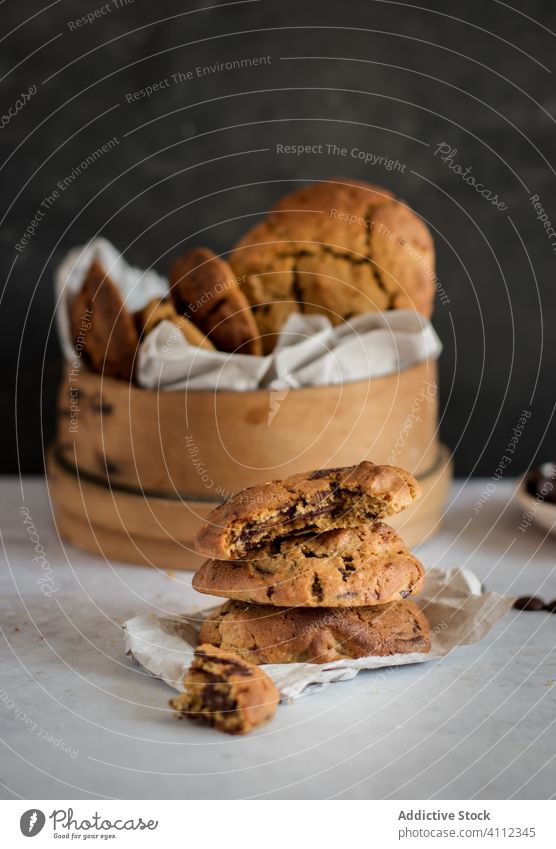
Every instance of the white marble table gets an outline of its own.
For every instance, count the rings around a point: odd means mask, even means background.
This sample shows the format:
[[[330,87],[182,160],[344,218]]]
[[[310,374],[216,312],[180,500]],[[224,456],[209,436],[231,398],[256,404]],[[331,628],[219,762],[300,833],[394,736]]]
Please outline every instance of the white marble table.
[[[1,794],[8,798],[326,798],[547,798],[556,792],[556,750],[555,669],[556,615],[510,612],[479,645],[462,649],[443,660],[378,674],[370,672],[280,708],[274,723],[246,738],[233,738],[174,719],[166,707],[169,688],[146,675],[124,656],[120,623],[134,614],[151,610],[177,611],[199,603],[191,589],[189,573],[171,576],[159,571],[102,561],[58,541],[43,481],[27,479],[0,482],[0,512],[3,543],[0,606],[3,635],[0,689],[0,724],[3,743],[0,767]],[[556,597],[556,538],[546,539],[534,526],[519,534],[520,508],[512,499],[512,483],[501,483],[479,514],[471,506],[486,485],[483,480],[464,485],[456,482],[441,534],[421,548],[420,555],[428,567],[465,565],[473,569],[490,589],[509,594],[540,594],[548,600]],[[33,561],[36,544],[44,549],[44,560]],[[30,516],[39,537],[30,539]]]

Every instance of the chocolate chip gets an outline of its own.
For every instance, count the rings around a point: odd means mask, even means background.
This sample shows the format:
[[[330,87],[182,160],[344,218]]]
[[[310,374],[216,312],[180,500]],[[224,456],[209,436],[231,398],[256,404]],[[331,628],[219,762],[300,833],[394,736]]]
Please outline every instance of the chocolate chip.
[[[347,556],[342,558],[344,565],[339,567],[339,571],[342,576],[342,580],[345,582],[349,581],[350,576],[356,572],[356,567],[352,563],[352,557]]]
[[[553,600],[546,604],[544,609],[549,612],[554,613],[556,613],[556,599],[553,599]]]
[[[540,611],[545,610],[545,605],[543,601],[537,597],[530,597],[521,597],[516,600],[513,605],[513,609],[523,610]]]
[[[200,696],[203,708],[213,711],[220,711],[225,712],[237,710],[237,702],[231,697],[229,685],[223,685],[223,689],[217,691],[211,684],[207,684],[202,688]]]
[[[556,503],[556,464],[552,463],[545,463],[540,466],[530,471],[526,477],[526,488],[529,494],[542,502]]]
[[[318,574],[314,573],[313,581],[311,587],[311,591],[312,595],[317,601],[322,602],[324,599],[324,590]]]

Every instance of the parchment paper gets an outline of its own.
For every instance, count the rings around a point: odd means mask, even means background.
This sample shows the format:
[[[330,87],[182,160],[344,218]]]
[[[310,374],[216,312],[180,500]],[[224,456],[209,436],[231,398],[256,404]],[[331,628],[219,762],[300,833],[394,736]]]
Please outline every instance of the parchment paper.
[[[432,648],[429,654],[412,653],[380,657],[370,656],[353,660],[348,659],[326,664],[303,663],[266,665],[262,666],[276,684],[283,699],[294,699],[334,682],[352,679],[359,671],[431,661],[445,656],[458,647],[478,643],[511,607],[514,599],[491,592],[482,592],[480,583],[474,574],[466,569],[432,570],[427,573],[424,591],[414,600],[421,606],[430,622]],[[138,615],[124,623],[126,654],[133,658],[147,671],[166,682],[173,689],[181,691],[183,677],[192,660],[200,624],[209,611],[205,610],[177,616]]]
[[[367,313],[334,328],[324,315],[293,314],[283,327],[275,350],[265,358],[205,350],[189,344],[174,323],[163,321],[143,339],[138,355],[136,378],[140,386],[151,389],[174,390],[213,390],[245,391],[263,388],[273,390],[338,384],[394,374],[426,360],[435,360],[441,352],[441,344],[430,322],[413,310],[396,310],[383,313]],[[113,245],[103,238],[98,238],[70,252],[55,272],[58,329],[64,354],[70,363],[75,357],[69,331],[68,306],[79,290],[93,259],[97,259],[119,289],[126,306],[133,314],[154,298],[167,296],[169,289],[168,281],[152,269],[145,271],[130,266]]]
[[[56,314],[59,334],[64,355],[71,362],[75,357],[72,341],[70,340],[68,309],[72,299],[79,291],[93,260],[97,260],[111,280],[117,285],[125,305],[132,314],[143,308],[151,299],[164,297],[168,292],[168,281],[153,270],[142,270],[129,265],[117,249],[105,238],[95,238],[85,245],[71,249],[55,272]]]
[[[276,348],[271,354],[264,357],[210,351],[190,346],[172,323],[162,322],[146,337],[139,351],[138,381],[145,388],[248,391],[263,388],[275,390],[313,386],[333,385],[394,374],[426,360],[435,360],[441,352],[441,344],[430,322],[413,310],[398,310],[381,313],[370,313],[352,318],[350,322],[334,327],[326,316],[297,314],[291,315],[283,326]]]

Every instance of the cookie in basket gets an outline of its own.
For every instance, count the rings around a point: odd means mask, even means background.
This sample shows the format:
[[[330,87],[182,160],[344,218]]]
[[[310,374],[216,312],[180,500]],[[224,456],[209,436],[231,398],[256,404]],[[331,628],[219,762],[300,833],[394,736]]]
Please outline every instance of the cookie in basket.
[[[170,272],[171,295],[178,312],[193,321],[210,339],[217,349],[225,352],[258,355],[262,354],[262,345],[257,325],[248,301],[240,288],[237,279],[229,265],[207,248],[198,247],[187,252],[175,261]]]
[[[428,227],[407,205],[385,189],[358,181],[339,178],[310,185],[283,197],[266,218],[245,234],[234,249],[229,260],[235,274],[244,280],[244,290],[250,302],[263,339],[265,354],[272,349],[285,319],[293,312],[325,314],[334,325],[366,312],[405,308],[414,309],[429,317],[432,312],[435,292],[434,257],[433,241]]]
[[[209,350],[214,350],[214,346],[198,327],[182,315],[178,314],[172,302],[168,299],[155,299],[149,301],[143,309],[133,314],[141,337],[148,335],[158,324],[165,320],[175,324],[189,344]]]
[[[73,299],[69,308],[70,330],[74,344],[79,339],[83,339],[83,347],[88,363],[93,371],[112,377],[128,380],[132,378],[139,337],[133,317],[125,305],[118,288],[98,261],[94,259],[78,293]]]

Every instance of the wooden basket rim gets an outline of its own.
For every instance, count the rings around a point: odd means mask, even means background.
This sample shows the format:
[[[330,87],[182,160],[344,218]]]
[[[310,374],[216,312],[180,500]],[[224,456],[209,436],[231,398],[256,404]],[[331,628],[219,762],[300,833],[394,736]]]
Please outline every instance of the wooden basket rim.
[[[117,391],[126,389],[130,394],[137,393],[173,397],[181,397],[191,394],[199,395],[203,394],[236,397],[254,397],[268,395],[276,390],[268,388],[263,388],[248,390],[213,389],[209,390],[189,388],[179,390],[151,389],[108,376],[96,373],[87,368],[83,368],[83,373],[89,379],[95,379],[102,384],[106,383],[111,388]],[[398,379],[402,376],[409,376],[426,365],[436,364],[436,358],[423,360],[413,365],[387,375],[316,386],[288,387],[288,391],[296,393],[318,394],[326,392],[332,389],[340,389],[344,387],[358,385],[363,386],[386,380]],[[70,370],[69,364],[66,363],[66,373]]]

